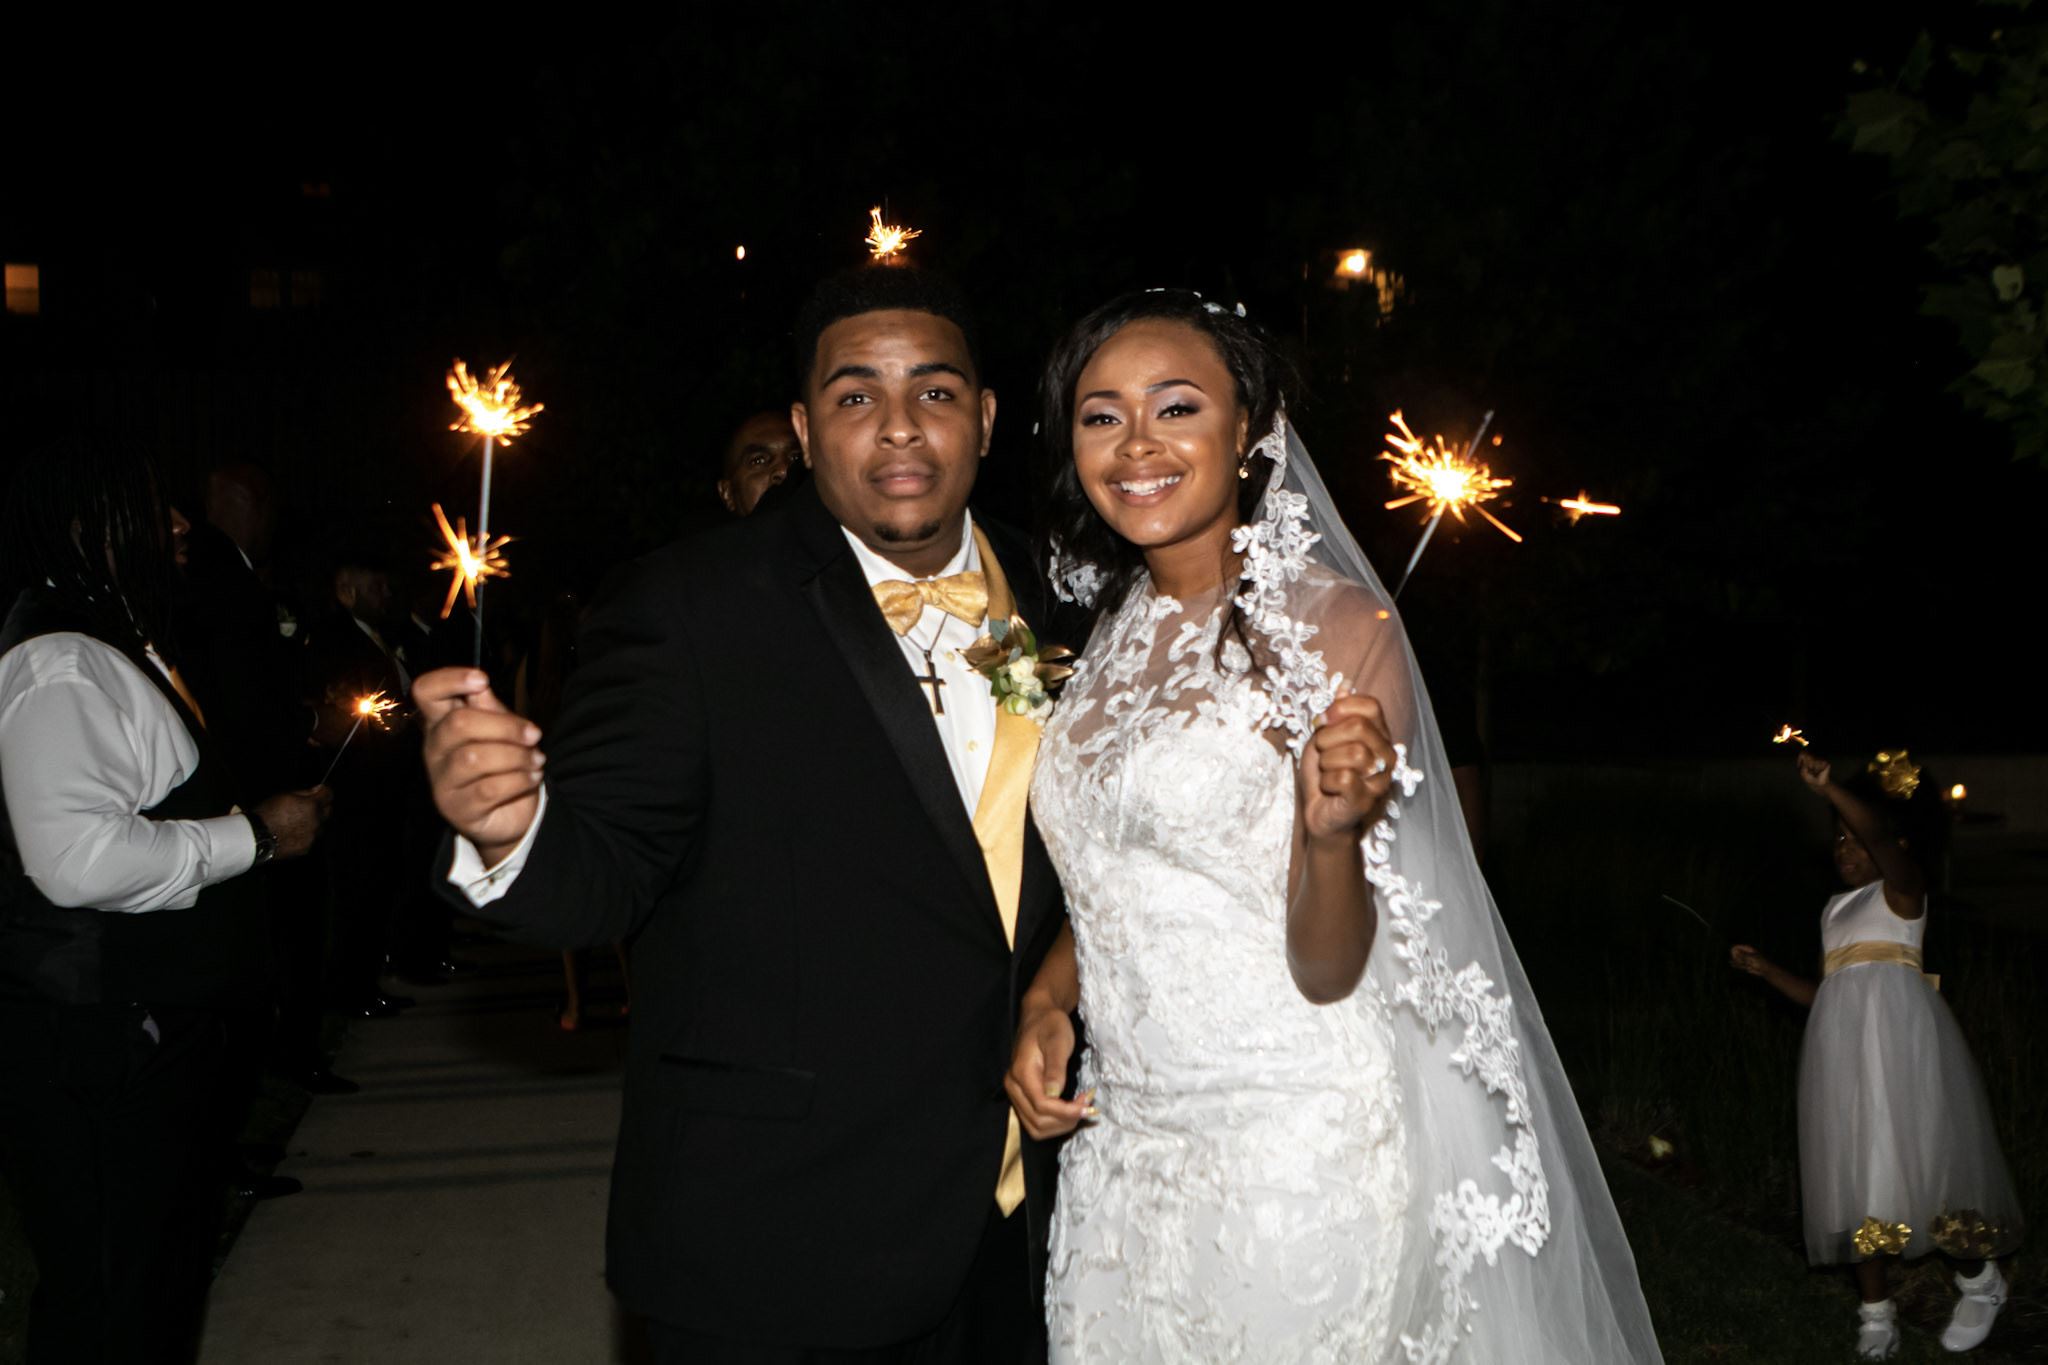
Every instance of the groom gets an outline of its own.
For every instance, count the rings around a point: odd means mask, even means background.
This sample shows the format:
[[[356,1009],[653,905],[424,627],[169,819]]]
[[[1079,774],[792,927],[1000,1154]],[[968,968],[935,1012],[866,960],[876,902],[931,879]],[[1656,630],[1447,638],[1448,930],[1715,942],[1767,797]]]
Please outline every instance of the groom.
[[[1046,606],[1023,546],[965,510],[995,415],[995,393],[981,386],[970,316],[948,285],[910,269],[865,269],[821,285],[796,327],[802,396],[791,412],[813,479],[781,509],[645,557],[591,618],[561,718],[548,735],[505,709],[474,670],[439,670],[416,685],[435,801],[457,835],[441,863],[452,893],[523,940],[570,947],[634,938],[635,1007],[608,1231],[608,1281],[629,1309],[648,1316],[657,1360],[681,1362],[1042,1362],[1041,1249],[1052,1190],[1053,1150],[1020,1139],[1002,1088],[1019,1000],[1062,922],[1060,890],[1025,809],[1037,724],[998,712],[983,678],[954,656],[1012,610],[1039,626]]]

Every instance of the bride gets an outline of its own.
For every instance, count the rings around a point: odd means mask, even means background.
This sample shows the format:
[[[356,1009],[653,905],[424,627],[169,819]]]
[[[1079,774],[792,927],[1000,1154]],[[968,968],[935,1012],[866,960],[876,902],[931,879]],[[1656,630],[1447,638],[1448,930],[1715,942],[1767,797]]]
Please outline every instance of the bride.
[[[1032,791],[1032,810],[1070,899],[1071,925],[1028,990],[1007,1090],[1026,1130],[1041,1139],[1080,1129],[1064,1149],[1052,1238],[1047,1307],[1054,1360],[1111,1362],[1652,1362],[1661,1360],[1627,1245],[1570,1091],[1471,852],[1435,726],[1394,605],[1340,521],[1282,408],[1287,365],[1260,329],[1188,292],[1152,291],[1118,298],[1080,321],[1048,363],[1043,429],[1056,457],[1053,574],[1063,596],[1095,610],[1092,640],[1046,726]],[[1077,1008],[1089,1038],[1074,1098],[1062,1098]]]

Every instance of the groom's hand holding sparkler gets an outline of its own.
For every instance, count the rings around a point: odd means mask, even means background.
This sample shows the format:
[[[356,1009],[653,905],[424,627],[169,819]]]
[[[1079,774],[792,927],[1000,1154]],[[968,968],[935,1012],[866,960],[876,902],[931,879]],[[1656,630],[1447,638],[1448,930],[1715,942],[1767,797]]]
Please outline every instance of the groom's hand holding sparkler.
[[[436,808],[452,828],[475,845],[486,868],[496,866],[516,847],[536,817],[545,756],[538,748],[539,726],[509,711],[490,690],[487,674],[475,669],[450,668],[431,671],[414,682],[413,698],[425,729],[424,756]]]

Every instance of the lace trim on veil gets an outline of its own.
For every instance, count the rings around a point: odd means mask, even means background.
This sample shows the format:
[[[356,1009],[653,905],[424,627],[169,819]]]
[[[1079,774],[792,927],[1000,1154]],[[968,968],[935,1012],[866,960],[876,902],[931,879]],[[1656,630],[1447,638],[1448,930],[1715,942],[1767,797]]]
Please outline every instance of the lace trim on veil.
[[[1513,1021],[1514,1005],[1474,960],[1455,972],[1428,927],[1441,905],[1392,866],[1401,801],[1412,798],[1425,774],[1407,765],[1407,746],[1396,745],[1395,783],[1399,793],[1362,841],[1368,881],[1383,894],[1394,938],[1392,951],[1408,971],[1394,998],[1412,1008],[1434,1040],[1440,1027],[1455,1021],[1461,1032],[1449,1060],[1469,1079],[1477,1078],[1489,1096],[1504,1095],[1504,1121],[1513,1131],[1513,1143],[1497,1151],[1491,1164],[1506,1175],[1511,1194],[1483,1191],[1472,1177],[1436,1194],[1427,1221],[1443,1276],[1436,1320],[1418,1336],[1402,1334],[1404,1353],[1413,1365],[1437,1365],[1450,1359],[1478,1302],[1465,1283],[1479,1258],[1496,1265],[1501,1248],[1510,1243],[1534,1257],[1550,1235],[1548,1184],[1542,1165]],[[1310,646],[1318,628],[1287,612],[1287,589],[1309,569],[1311,549],[1322,537],[1309,526],[1309,498],[1284,486],[1287,461],[1287,419],[1280,413],[1272,430],[1247,455],[1268,457],[1276,465],[1259,521],[1233,532],[1233,547],[1244,556],[1243,589],[1234,600],[1274,653],[1264,672],[1267,685],[1263,725],[1288,730],[1288,748],[1297,758],[1312,733],[1314,719],[1332,704],[1343,677],[1329,672],[1321,651]]]

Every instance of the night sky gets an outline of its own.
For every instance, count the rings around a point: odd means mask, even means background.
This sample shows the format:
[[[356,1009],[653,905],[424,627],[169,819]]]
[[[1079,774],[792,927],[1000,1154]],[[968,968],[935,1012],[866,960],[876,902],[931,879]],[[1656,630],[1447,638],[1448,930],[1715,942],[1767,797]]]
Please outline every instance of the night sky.
[[[1905,743],[1930,752],[2037,750],[2048,738],[2020,665],[2032,642],[2048,479],[1945,391],[1967,363],[1944,323],[1919,315],[1926,229],[1898,218],[1885,163],[1851,154],[1837,127],[1858,61],[1895,65],[1921,27],[1969,23],[1959,6],[1867,8],[1799,28],[1777,8],[1538,6],[1496,3],[1304,12],[1250,6],[1224,25],[1191,9],[1114,22],[1055,9],[857,11],[630,28],[350,19],[351,27],[139,34],[26,33],[12,44],[0,253],[41,266],[41,314],[0,318],[0,439],[15,458],[81,419],[136,432],[188,490],[210,462],[253,458],[277,471],[302,574],[339,546],[375,539],[407,567],[428,557],[427,503],[472,504],[475,447],[451,432],[442,372],[508,357],[546,413],[499,464],[496,523],[512,532],[515,589],[592,588],[615,560],[714,519],[712,457],[740,416],[791,398],[786,328],[819,276],[861,260],[869,205],[923,230],[914,259],[958,275],[982,311],[988,377],[1001,400],[983,510],[1025,524],[1042,477],[1031,437],[1036,367],[1064,325],[1123,288],[1184,284],[1247,311],[1300,349],[1311,380],[1297,422],[1381,569],[1398,571],[1420,528],[1414,509],[1390,513],[1379,451],[1390,410],[1457,440],[1493,409],[1517,547],[1482,525],[1435,541],[1403,606],[1426,651],[1484,700],[1488,738],[1502,757],[1674,757],[1751,752],[1786,718],[1843,748]],[[1369,291],[1332,288],[1336,252],[1358,246],[1400,273],[1405,289],[1384,318]],[[1626,508],[1621,519],[1570,525],[1536,499],[1586,491]]]

